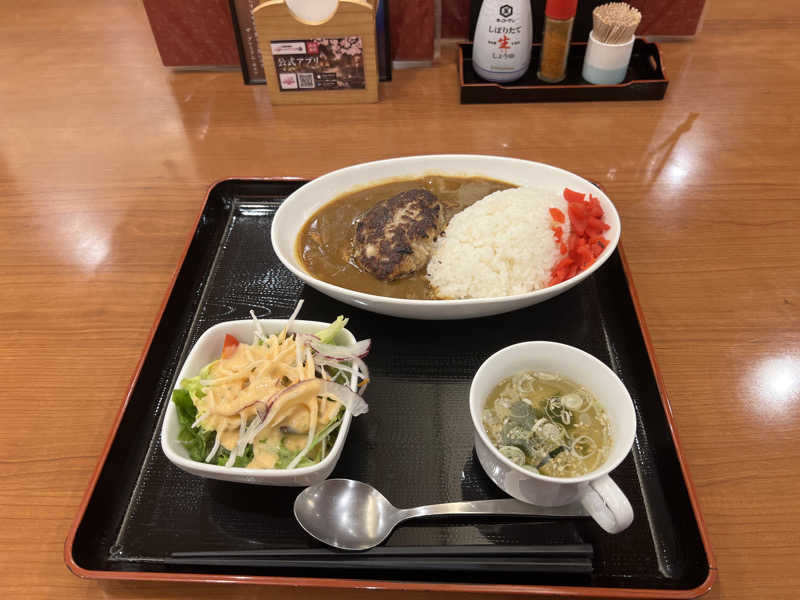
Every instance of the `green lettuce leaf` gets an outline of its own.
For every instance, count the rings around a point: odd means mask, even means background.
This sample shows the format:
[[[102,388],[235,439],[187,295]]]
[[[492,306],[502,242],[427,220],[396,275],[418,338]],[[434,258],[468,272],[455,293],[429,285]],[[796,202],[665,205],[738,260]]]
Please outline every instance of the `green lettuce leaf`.
[[[202,390],[203,385],[201,384],[201,380],[207,379],[211,366],[215,363],[211,363],[202,369],[200,373],[196,376],[191,378],[185,378],[181,381],[180,386],[183,390],[185,390],[190,394],[192,398],[196,399],[204,397],[206,395]]]
[[[233,465],[235,467],[246,467],[254,458],[253,448],[252,444],[248,444],[245,449],[244,453],[236,458]],[[211,462],[224,467],[230,456],[230,452],[226,449],[221,447]]]
[[[286,467],[298,453],[300,451],[292,451],[287,449],[282,442],[278,450],[278,460],[276,461],[275,468],[282,469]]]
[[[188,391],[184,389],[173,390],[172,399],[175,406],[181,428],[177,438],[186,449],[191,459],[200,462],[204,461],[214,444],[215,436],[214,431],[206,431],[199,427],[192,427],[197,415],[197,410]]]
[[[335,338],[341,330],[345,327],[349,320],[341,315],[332,323],[326,328],[316,334],[322,343],[329,344],[333,344]]]

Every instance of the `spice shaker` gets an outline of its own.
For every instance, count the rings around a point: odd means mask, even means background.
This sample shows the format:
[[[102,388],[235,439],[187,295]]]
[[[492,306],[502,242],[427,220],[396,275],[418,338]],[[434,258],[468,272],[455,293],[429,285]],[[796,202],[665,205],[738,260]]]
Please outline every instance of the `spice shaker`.
[[[530,0],[484,0],[481,6],[473,41],[472,63],[477,75],[486,80],[496,82],[509,82],[518,79],[527,71],[530,62],[532,38],[532,20]]]
[[[537,75],[543,81],[550,83],[556,83],[561,81],[565,78],[567,58],[569,51],[572,29],[577,7],[577,0],[547,0],[545,11],[545,20],[539,68]]]

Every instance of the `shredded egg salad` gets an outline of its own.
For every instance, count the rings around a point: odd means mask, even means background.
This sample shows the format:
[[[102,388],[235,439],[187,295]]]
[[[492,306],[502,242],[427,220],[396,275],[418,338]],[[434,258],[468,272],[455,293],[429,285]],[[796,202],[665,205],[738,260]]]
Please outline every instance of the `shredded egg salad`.
[[[368,371],[363,359],[369,350],[370,340],[364,340],[349,346],[335,345],[333,340],[348,321],[342,317],[315,335],[290,333],[299,307],[280,334],[266,335],[254,314],[254,341],[248,345],[227,334],[219,358],[202,369],[196,377],[184,379],[172,395],[181,426],[179,438],[193,460],[225,466],[255,469],[291,469],[314,465],[325,458],[333,445],[346,410],[356,417],[368,410],[361,395],[368,381]]]

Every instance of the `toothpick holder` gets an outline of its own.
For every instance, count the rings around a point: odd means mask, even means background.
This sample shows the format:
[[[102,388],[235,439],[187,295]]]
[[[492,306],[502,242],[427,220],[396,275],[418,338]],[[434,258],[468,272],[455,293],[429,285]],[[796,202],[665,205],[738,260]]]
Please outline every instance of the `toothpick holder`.
[[[588,82],[594,84],[608,85],[619,84],[625,79],[635,39],[633,35],[628,42],[621,44],[609,44],[596,40],[593,30],[590,33],[582,70],[582,77]]]

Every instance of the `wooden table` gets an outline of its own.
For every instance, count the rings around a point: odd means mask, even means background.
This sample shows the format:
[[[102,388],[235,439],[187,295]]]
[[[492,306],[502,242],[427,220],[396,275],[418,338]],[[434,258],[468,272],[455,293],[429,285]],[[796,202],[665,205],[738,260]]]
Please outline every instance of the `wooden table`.
[[[791,598],[800,587],[800,483],[800,245],[795,227],[800,227],[798,152],[800,148],[798,18],[790,3],[759,3],[757,16],[745,0],[712,3],[698,40],[662,44],[670,87],[662,102],[460,106],[452,52],[433,68],[395,72],[393,83],[380,86],[381,103],[349,107],[271,107],[263,87],[245,87],[238,72],[173,72],[161,66],[139,1],[65,3],[44,0],[3,5],[0,23],[0,270],[3,392],[0,407],[2,455],[0,593],[9,598],[132,598],[367,597],[368,593],[241,588],[171,584],[98,583],[75,578],[63,565],[63,544],[208,185],[227,176],[313,176],[359,161],[411,154],[461,152],[505,155],[553,163],[603,184],[622,214],[624,244],[721,571],[710,598]]]

